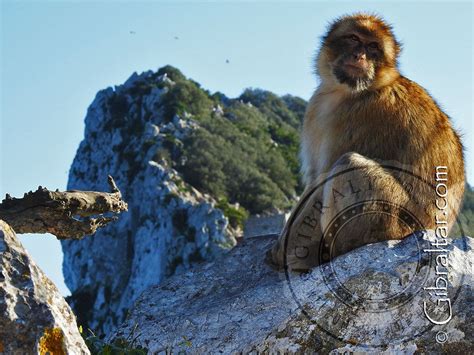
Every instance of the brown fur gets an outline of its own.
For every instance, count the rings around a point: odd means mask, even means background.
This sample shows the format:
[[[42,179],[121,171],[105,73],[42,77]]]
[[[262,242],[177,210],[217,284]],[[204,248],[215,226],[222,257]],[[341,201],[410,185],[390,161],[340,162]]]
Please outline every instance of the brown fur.
[[[287,225],[271,253],[272,261],[281,267],[285,262],[295,269],[306,269],[316,264],[314,257],[324,230],[338,213],[348,206],[360,200],[385,200],[411,211],[421,222],[426,229],[434,229],[436,211],[434,190],[436,166],[448,166],[448,175],[449,228],[454,223],[464,191],[465,180],[462,145],[447,116],[423,88],[399,73],[397,63],[400,46],[393,34],[391,27],[378,17],[364,14],[358,14],[337,19],[330,27],[317,58],[317,73],[322,82],[308,103],[302,133],[301,157],[304,180],[307,188],[299,206],[295,208],[301,216],[296,216],[291,225]],[[401,239],[413,232],[411,227],[403,225],[396,212],[391,215],[373,214],[361,217],[348,228],[341,230],[334,256],[371,242],[389,239]],[[367,54],[367,67],[376,70],[373,80],[363,89],[352,87],[339,81],[334,74],[340,56],[360,43],[366,45],[375,41],[378,45],[377,58]],[[361,183],[368,180],[372,181],[372,190],[360,193],[357,197],[335,200],[334,189],[343,190],[348,176],[332,179],[314,193],[311,189],[325,176],[329,176],[348,168],[355,168],[350,178]],[[305,211],[312,214],[317,222],[310,239],[303,240],[297,236]],[[303,243],[312,256],[309,260],[302,261],[295,256],[295,245]],[[400,174],[382,166],[387,163],[407,169],[417,177]],[[311,209],[316,200],[324,203],[325,209],[321,214]],[[357,35],[360,42],[340,39],[353,34]],[[408,189],[408,184],[415,188]]]

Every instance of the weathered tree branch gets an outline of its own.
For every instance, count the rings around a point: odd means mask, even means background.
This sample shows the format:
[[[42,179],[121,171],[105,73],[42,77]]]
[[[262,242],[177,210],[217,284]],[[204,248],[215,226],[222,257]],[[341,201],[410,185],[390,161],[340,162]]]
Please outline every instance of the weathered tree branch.
[[[79,239],[87,235],[95,233],[97,229],[104,226],[110,222],[117,219],[117,214],[127,210],[127,203],[122,200],[121,193],[110,175],[108,180],[112,193],[89,191],[80,191],[74,190],[62,192],[49,190],[40,186],[35,192],[25,193],[24,198],[12,198],[8,193],[0,205],[0,218],[10,225],[18,233],[52,233],[59,239]]]

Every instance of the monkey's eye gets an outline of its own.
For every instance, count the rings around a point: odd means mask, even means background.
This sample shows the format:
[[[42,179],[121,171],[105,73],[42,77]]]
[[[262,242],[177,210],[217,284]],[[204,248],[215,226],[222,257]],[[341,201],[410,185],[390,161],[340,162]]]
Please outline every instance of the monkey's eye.
[[[368,47],[373,49],[377,49],[378,47],[378,43],[374,42],[372,42],[368,44]]]
[[[349,38],[353,41],[360,42],[360,39],[355,35],[350,35],[350,36]]]

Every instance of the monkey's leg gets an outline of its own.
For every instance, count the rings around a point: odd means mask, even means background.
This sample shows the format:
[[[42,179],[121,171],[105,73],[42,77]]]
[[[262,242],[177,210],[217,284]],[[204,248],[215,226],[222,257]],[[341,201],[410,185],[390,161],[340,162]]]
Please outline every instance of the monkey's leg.
[[[415,175],[405,171],[406,167],[400,169],[392,163],[382,165],[375,161],[356,153],[347,153],[340,157],[333,167],[330,175],[332,176],[324,186],[323,197],[323,202],[327,209],[321,217],[322,230],[327,232],[324,236],[324,244],[330,248],[329,258],[346,253],[351,250],[370,243],[393,239],[402,239],[418,229],[425,229],[422,221],[428,221],[424,203],[429,189],[428,185],[418,179]]]
[[[282,233],[270,253],[273,262],[281,267],[285,266],[293,270],[306,270],[334,257],[366,244],[389,239],[401,239],[414,231],[412,226],[401,219],[406,210],[414,214],[420,214],[420,208],[411,200],[409,185],[412,189],[416,179],[409,176],[400,177],[395,168],[392,172],[374,161],[356,153],[347,153],[340,157],[333,166],[328,176],[306,189],[298,204],[294,209]],[[342,214],[353,207],[354,215],[345,216],[346,220],[334,221]],[[334,236],[330,236],[329,228],[336,225]],[[330,253],[326,255],[323,247],[329,247]],[[399,181],[404,181],[408,186],[403,186]]]

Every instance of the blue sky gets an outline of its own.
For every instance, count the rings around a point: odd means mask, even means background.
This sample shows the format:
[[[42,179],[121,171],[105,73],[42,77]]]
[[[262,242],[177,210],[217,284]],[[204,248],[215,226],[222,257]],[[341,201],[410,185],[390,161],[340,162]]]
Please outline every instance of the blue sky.
[[[65,189],[69,168],[83,134],[85,112],[99,89],[123,83],[131,74],[172,64],[211,91],[220,91],[232,97],[237,96],[247,87],[259,87],[281,94],[289,93],[308,99],[317,84],[312,72],[312,61],[319,39],[329,21],[342,14],[357,11],[376,11],[394,25],[395,33],[405,46],[400,59],[402,73],[427,88],[451,117],[455,125],[463,134],[467,148],[468,180],[474,182],[473,65],[472,24],[473,10],[471,2],[410,2],[406,1],[348,2],[204,2],[125,2],[109,1],[95,2],[47,1],[23,2],[1,1],[1,10],[0,195],[18,196],[40,185],[53,189]],[[65,295],[68,291],[63,282],[61,270],[62,254],[59,244],[52,235],[24,235],[21,240],[37,262]]]

